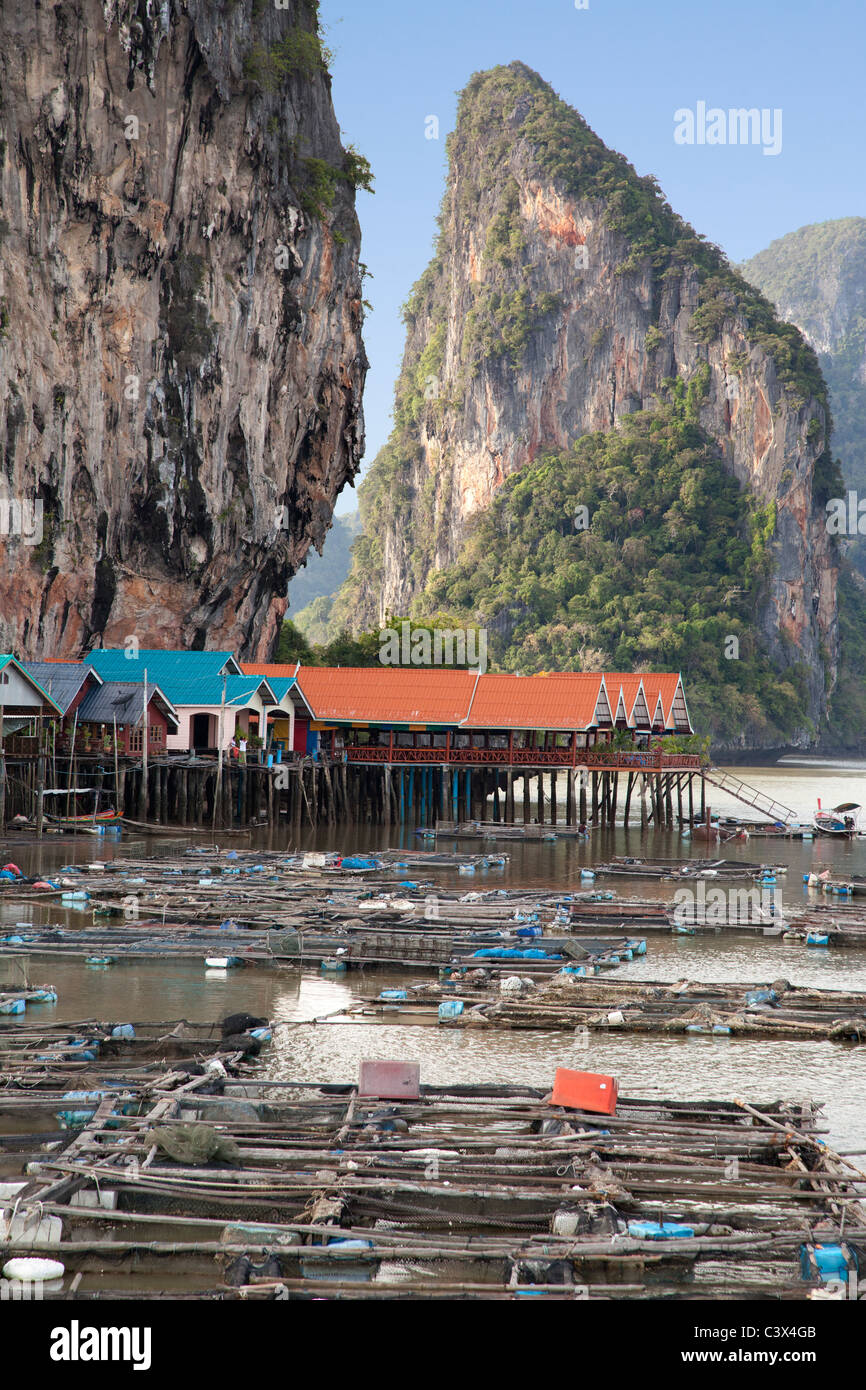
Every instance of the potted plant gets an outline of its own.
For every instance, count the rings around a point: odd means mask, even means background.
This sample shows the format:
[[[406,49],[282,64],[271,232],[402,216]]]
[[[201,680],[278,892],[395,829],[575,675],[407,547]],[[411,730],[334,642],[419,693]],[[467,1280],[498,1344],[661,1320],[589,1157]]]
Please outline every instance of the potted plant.
[[[249,749],[257,751],[257,761],[262,762],[262,738],[257,734],[250,734],[248,738]]]

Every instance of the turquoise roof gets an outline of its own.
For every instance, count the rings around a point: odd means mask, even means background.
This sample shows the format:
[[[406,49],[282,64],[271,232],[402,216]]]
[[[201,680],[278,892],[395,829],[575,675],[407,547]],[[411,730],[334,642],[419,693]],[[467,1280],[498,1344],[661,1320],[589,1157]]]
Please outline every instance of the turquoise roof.
[[[187,675],[168,676],[160,682],[160,687],[175,707],[186,706],[218,707],[222,704],[224,685],[226,708],[241,708],[252,701],[263,686],[265,703],[272,703],[271,696],[273,689],[271,682],[260,676],[229,675],[225,677],[216,674],[209,676],[191,677]]]
[[[276,677],[267,676],[267,683],[274,695],[276,700],[281,703],[289,690],[297,684],[296,678]]]
[[[149,681],[156,682],[174,703],[174,695],[169,688],[174,680],[183,681],[196,678],[221,677],[224,668],[237,673],[239,668],[233,653],[229,651],[186,651],[178,649],[141,649],[136,656],[128,655],[124,649],[107,649],[101,648],[88,653],[84,659],[104,680],[121,681],[142,681],[145,669]]]

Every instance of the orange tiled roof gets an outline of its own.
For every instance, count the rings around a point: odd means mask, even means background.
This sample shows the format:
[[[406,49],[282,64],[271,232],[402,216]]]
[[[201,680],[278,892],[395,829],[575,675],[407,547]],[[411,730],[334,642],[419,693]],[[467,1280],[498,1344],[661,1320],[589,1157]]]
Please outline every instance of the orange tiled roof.
[[[318,722],[451,725],[474,729],[491,728],[583,730],[612,722],[622,693],[627,720],[634,727],[638,695],[643,690],[652,723],[659,700],[666,727],[674,727],[673,704],[681,679],[675,674],[558,672],[530,677],[491,673],[478,676],[475,671],[400,667],[351,668],[302,666],[297,676],[298,687]],[[244,674],[290,677],[296,673],[296,664],[242,663]]]
[[[298,668],[297,661],[288,663],[239,663],[241,671],[244,675],[256,675],[275,678],[293,678]]]
[[[676,673],[648,673],[643,676],[644,686],[651,717],[655,723],[655,713],[657,705],[660,698],[665,727],[672,726],[672,713],[674,701],[680,681],[680,676]]]
[[[506,674],[485,674],[480,678],[469,715],[463,722],[464,728],[495,728],[580,730],[595,726],[597,708],[603,688],[603,676],[599,673],[553,673],[543,676],[522,677]],[[612,691],[609,696],[611,707],[616,703]]]
[[[317,721],[336,720],[355,722],[458,724],[468,711],[477,673],[466,670],[404,668],[337,668],[302,666],[298,676],[298,685]]]

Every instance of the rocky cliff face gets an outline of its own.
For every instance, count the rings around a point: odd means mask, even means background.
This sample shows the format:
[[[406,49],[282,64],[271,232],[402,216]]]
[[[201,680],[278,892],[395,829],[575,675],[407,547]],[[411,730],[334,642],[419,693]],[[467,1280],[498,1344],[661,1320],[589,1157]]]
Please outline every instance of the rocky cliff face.
[[[833,444],[839,455],[845,481],[854,488],[866,489],[866,218],[848,218],[804,227],[778,240],[741,266],[742,274],[774,303],[780,315],[798,326],[817,353],[830,390],[834,427]]]
[[[0,539],[0,650],[72,656],[94,643],[231,647],[253,659],[270,656],[285,606],[286,582],[329,527],[336,494],[358,467],[363,441],[361,399],[365,370],[354,188],[368,177],[362,160],[341,148],[313,0],[295,0],[282,10],[258,0],[82,0],[54,4],[4,0],[0,20],[0,487],[6,500],[42,503],[42,534]]]
[[[671,212],[652,179],[642,179],[528,68],[514,64],[475,76],[461,97],[436,254],[406,306],[407,344],[396,395],[395,430],[360,491],[365,537],[356,547],[353,575],[335,604],[334,619],[362,628],[405,610],[433,572],[454,562],[473,519],[487,508],[505,479],[545,451],[567,449],[586,432],[614,430],[627,414],[654,407],[673,379],[703,382],[699,422],[717,444],[731,473],[773,510],[773,572],[756,619],[770,659],[781,667],[808,666],[810,714],[817,722],[836,662],[836,558],[812,494],[829,465],[825,385],[813,353],[711,246]]]

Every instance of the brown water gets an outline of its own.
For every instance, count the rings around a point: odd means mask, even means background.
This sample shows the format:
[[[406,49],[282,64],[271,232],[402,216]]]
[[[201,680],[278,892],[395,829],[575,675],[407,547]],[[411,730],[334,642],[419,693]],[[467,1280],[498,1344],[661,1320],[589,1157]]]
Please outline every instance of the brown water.
[[[709,853],[708,847],[674,831],[652,831],[643,837],[637,824],[628,828],[594,832],[590,841],[522,842],[498,841],[494,851],[510,856],[505,870],[487,872],[483,886],[570,887],[579,877],[579,870],[617,854],[688,858]],[[804,824],[809,823],[820,799],[825,808],[849,800],[866,806],[866,762],[803,759],[767,767],[736,767],[729,770],[745,782],[793,809]],[[176,838],[124,835],[119,842],[99,836],[48,837],[38,846],[30,835],[7,841],[2,853],[19,865],[26,874],[47,873],[63,865],[124,857],[178,855],[189,845],[208,846],[209,836],[185,837],[180,829]],[[416,850],[431,846],[416,835],[412,824],[395,827],[361,825],[295,829],[282,824],[223,839],[223,848],[273,850],[339,850],[350,854],[388,848]],[[801,873],[829,868],[836,872],[866,872],[866,837],[850,841],[818,837],[810,842],[756,838],[727,843],[721,851],[727,858],[785,863]],[[754,818],[748,807],[708,784],[707,797],[714,813]],[[436,840],[436,849],[480,853],[490,846],[479,840],[456,840],[443,837]],[[641,895],[671,896],[669,886],[641,885]],[[453,871],[428,870],[429,875],[457,882]]]
[[[354,1080],[362,1056],[420,1059],[424,1082],[493,1081],[548,1085],[559,1064],[617,1074],[624,1095],[825,1101],[831,1141],[842,1148],[866,1150],[866,1047],[701,1037],[650,1039],[616,1035],[591,1040],[588,1051],[567,1033],[460,1031],[421,1026],[310,1021],[413,978],[412,973],[352,972],[334,980],[311,971],[250,969],[210,973],[197,964],[161,962],[122,963],[108,969],[31,957],[31,981],[56,985],[58,1006],[41,1011],[46,1019],[133,1021],[176,1020],[213,1021],[239,1009],[267,1016],[282,1024],[262,1061],[273,1078],[329,1082]],[[785,977],[795,984],[866,991],[866,951],[848,948],[818,951],[750,933],[690,937],[648,933],[648,955],[619,967],[617,979],[759,982]],[[567,890],[580,886],[580,869],[617,853],[689,858],[707,853],[707,847],[669,831],[642,837],[637,827],[595,834],[591,842],[498,843],[495,852],[509,855],[507,867],[459,878],[455,870],[424,867],[423,880],[467,891],[505,886]],[[845,800],[866,802],[866,764],[811,762],[806,765],[734,769],[741,778],[795,809],[805,821],[821,797],[825,806]],[[724,846],[725,857],[788,864],[780,889],[786,909],[803,899],[802,875],[812,870],[866,873],[866,840],[779,841],[755,838]],[[42,846],[20,840],[3,852],[26,872],[46,873],[68,864],[125,857],[179,855],[189,843],[207,844],[205,837],[185,838],[73,837],[46,840]],[[361,826],[303,830],[296,840],[283,826],[228,840],[232,848],[369,850],[422,847],[412,827]],[[88,914],[2,903],[0,898],[0,924],[90,921]],[[671,899],[673,885],[619,879],[606,882],[620,894]],[[747,810],[720,793],[711,800],[714,811],[747,815]],[[435,848],[481,852],[481,841],[439,840]],[[417,881],[422,874],[415,864],[404,875]]]
[[[831,1142],[844,1148],[866,1150],[866,1047],[853,1048],[827,1043],[742,1040],[696,1036],[684,1038],[591,1037],[589,1047],[568,1033],[474,1031],[347,1021],[311,1022],[413,978],[410,972],[353,971],[335,979],[312,971],[255,969],[212,971],[192,963],[119,963],[107,969],[34,957],[29,965],[33,982],[55,984],[60,997],[57,1006],[28,1011],[27,1019],[134,1021],[178,1020],[209,1023],[237,1010],[268,1017],[280,1025],[262,1059],[267,1074],[275,1079],[344,1082],[355,1078],[362,1057],[420,1060],[424,1082],[506,1082],[548,1086],[558,1065],[617,1074],[624,1095],[689,1099],[742,1097],[756,1102],[779,1098],[824,1100]],[[619,967],[617,979],[770,981],[783,976],[803,985],[866,990],[866,951],[815,951],[750,936],[725,934],[711,937],[650,936],[647,956]]]

